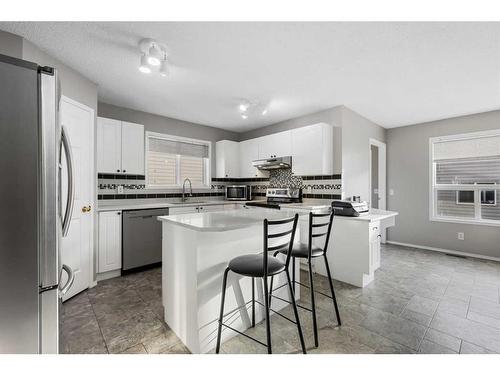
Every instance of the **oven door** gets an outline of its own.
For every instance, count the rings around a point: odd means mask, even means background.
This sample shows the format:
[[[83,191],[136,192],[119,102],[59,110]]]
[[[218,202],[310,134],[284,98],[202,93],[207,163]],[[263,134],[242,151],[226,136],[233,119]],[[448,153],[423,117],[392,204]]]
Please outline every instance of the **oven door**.
[[[234,185],[230,186],[226,186],[226,200],[240,200],[242,201],[247,200],[247,186],[241,185]]]

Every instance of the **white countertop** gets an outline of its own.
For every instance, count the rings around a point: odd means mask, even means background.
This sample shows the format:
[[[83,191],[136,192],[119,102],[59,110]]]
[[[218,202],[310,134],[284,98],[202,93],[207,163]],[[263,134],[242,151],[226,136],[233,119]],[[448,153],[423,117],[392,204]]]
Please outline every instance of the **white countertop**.
[[[241,204],[245,204],[245,201],[212,200],[208,196],[207,199],[194,197],[184,202],[178,203],[174,200],[169,201],[164,199],[159,200],[157,199],[131,199],[109,200],[99,201],[97,211],[131,210],[138,209],[170,208],[173,207],[185,207],[205,205],[218,205]]]
[[[158,220],[164,221],[186,227],[193,230],[215,232],[227,231],[245,228],[258,225],[262,227],[264,219],[273,220],[278,220],[292,217],[297,211],[284,209],[281,210],[251,207],[253,208],[210,212],[187,214],[164,216],[159,216]],[[297,212],[301,215],[307,215],[307,210],[302,212]]]

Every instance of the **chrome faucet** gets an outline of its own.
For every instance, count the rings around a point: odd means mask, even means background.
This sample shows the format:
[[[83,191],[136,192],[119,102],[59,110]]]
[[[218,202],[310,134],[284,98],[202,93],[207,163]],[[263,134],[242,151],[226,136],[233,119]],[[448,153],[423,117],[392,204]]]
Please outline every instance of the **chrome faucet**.
[[[189,187],[190,191],[189,196],[191,197],[193,196],[192,191],[192,184],[190,179],[188,178],[186,178],[183,183],[182,190],[182,202],[184,202],[188,199],[185,196],[185,192],[186,182],[189,182]]]

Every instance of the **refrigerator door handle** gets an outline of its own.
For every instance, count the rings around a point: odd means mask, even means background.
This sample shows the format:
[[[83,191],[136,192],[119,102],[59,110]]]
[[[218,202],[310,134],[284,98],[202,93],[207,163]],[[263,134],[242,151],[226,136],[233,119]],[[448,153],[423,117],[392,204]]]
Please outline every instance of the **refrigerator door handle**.
[[[73,284],[74,280],[74,273],[72,269],[68,266],[65,263],[64,265],[63,263],[62,268],[68,275],[68,279],[64,287],[60,287],[60,295],[61,297],[65,295],[69,290]]]
[[[71,145],[66,128],[63,124],[62,129],[61,140],[64,148],[67,162],[68,176],[68,187],[67,202],[66,206],[65,213],[62,224],[62,236],[66,237],[70,226],[71,218],[73,212],[74,194],[73,155],[72,157]]]

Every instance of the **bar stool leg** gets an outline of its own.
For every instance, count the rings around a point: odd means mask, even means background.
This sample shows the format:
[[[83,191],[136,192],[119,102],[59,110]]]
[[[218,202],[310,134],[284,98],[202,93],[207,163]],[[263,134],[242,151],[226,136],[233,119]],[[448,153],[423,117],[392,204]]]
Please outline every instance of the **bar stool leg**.
[[[229,268],[226,268],[223,278],[222,291],[221,303],[219,321],[217,340],[216,350],[216,354],[218,354],[220,350],[221,336],[222,327],[224,311],[224,307],[226,288],[228,272],[229,272]]]
[[[252,281],[251,279],[252,285],[252,327],[255,327],[255,278],[252,277]]]
[[[327,271],[329,284],[330,286],[333,301],[337,319],[339,327],[341,325],[341,321],[338,306],[337,301],[334,290],[332,279],[326,254],[323,255],[325,262],[325,266]]]
[[[263,277],[264,290],[264,294],[265,312],[266,328],[267,344],[268,354],[272,354],[271,337],[270,317],[269,296],[267,277]]]
[[[271,309],[272,301],[273,284],[274,280],[274,276],[271,276],[270,286],[269,295],[269,309]]]
[[[296,266],[295,257],[292,256],[292,281],[293,291],[295,294],[296,278]]]
[[[293,309],[297,325],[299,337],[303,353],[304,354],[306,354],[306,349],[302,331],[299,316],[295,299],[295,294],[292,287],[292,283],[288,269],[284,270],[286,271],[287,280],[290,292]]]
[[[315,297],[314,288],[314,284],[312,268],[311,260],[308,260],[309,281],[310,285],[311,300],[312,312],[313,327],[314,339],[315,347],[319,347],[318,335],[318,331],[316,314]]]

